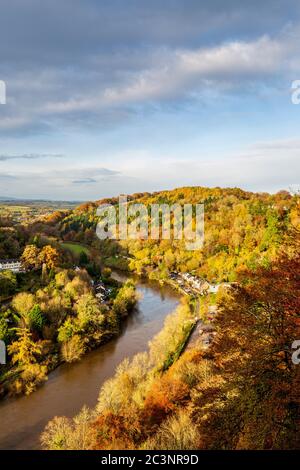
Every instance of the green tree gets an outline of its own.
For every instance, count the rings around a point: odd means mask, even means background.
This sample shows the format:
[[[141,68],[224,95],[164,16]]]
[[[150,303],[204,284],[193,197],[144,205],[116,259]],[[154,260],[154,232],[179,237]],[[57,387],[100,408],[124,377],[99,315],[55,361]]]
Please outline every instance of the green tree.
[[[74,334],[78,331],[78,327],[72,318],[68,317],[63,324],[58,330],[58,341],[61,342],[65,342],[71,339]]]
[[[79,260],[79,266],[86,266],[88,264],[89,260],[89,259],[85,251],[81,251],[80,253]]]
[[[28,321],[30,328],[31,329],[40,332],[45,323],[45,318],[41,310],[40,306],[36,304],[30,311],[28,314]]]

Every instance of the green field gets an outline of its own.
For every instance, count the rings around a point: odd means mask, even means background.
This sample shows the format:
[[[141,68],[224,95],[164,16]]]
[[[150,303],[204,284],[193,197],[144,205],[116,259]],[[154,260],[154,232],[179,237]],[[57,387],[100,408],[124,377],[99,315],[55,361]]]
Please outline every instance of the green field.
[[[63,242],[65,243],[61,243],[61,246],[66,249],[70,250],[74,255],[76,255],[80,256],[81,253],[86,253],[84,254],[89,255],[90,253],[89,249],[86,247],[80,244],[68,242]]]

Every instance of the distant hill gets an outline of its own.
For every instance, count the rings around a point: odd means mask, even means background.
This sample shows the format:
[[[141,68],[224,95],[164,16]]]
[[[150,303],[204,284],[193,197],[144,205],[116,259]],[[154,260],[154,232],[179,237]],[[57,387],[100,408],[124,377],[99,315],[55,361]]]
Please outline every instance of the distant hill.
[[[36,207],[40,206],[53,207],[74,208],[78,206],[78,205],[83,203],[80,201],[68,201],[58,200],[36,199],[31,199],[11,197],[6,197],[0,196],[0,202],[9,205],[32,206]]]
[[[0,196],[0,201],[4,201],[7,202],[11,201],[15,201],[16,199],[12,197],[4,197]]]
[[[239,271],[247,269],[253,270],[260,266],[268,266],[276,259],[287,234],[291,228],[300,226],[299,197],[286,191],[280,191],[275,194],[249,192],[238,188],[225,188],[185,187],[152,193],[139,193],[128,196],[128,201],[145,204],[148,208],[152,204],[192,204],[203,203],[205,211],[205,238],[203,248],[195,251],[187,250],[184,240],[169,239],[151,240],[133,240],[129,239],[117,242],[103,243],[97,242],[102,255],[108,257],[107,263],[116,266],[117,260],[129,259],[129,268],[141,275],[147,273],[153,278],[166,279],[171,271],[189,272],[214,282],[234,282]],[[96,209],[101,204],[118,204],[118,198],[111,198],[84,203],[62,220],[59,228],[62,238],[68,241],[83,242],[86,246],[94,239],[97,222]]]

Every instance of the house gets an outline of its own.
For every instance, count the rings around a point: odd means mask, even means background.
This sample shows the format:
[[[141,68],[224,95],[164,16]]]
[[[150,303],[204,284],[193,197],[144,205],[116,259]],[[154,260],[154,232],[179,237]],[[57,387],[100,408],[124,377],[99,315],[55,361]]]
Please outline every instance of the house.
[[[213,293],[214,294],[218,292],[220,285],[221,284],[217,284],[215,285],[210,285],[208,291],[209,293]]]
[[[0,260],[0,271],[11,271],[15,273],[24,272],[25,270],[23,266],[22,265],[21,261],[14,259],[7,259],[5,260]]]
[[[96,299],[97,297],[100,301],[104,301],[107,300],[111,292],[111,289],[106,287],[102,281],[98,281],[100,282],[94,283],[94,288]]]

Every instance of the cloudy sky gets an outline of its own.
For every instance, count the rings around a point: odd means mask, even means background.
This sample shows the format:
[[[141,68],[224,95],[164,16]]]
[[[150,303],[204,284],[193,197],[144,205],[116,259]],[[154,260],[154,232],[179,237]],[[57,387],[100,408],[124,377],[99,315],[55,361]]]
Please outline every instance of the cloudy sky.
[[[300,107],[291,103],[291,82],[300,78],[300,0],[255,0],[251,1],[219,0],[42,0],[0,0],[0,79],[6,82],[7,104],[0,104],[0,196],[84,200],[119,194],[171,188],[188,185],[221,186],[239,186],[246,189],[272,192],[298,185],[300,172]]]

